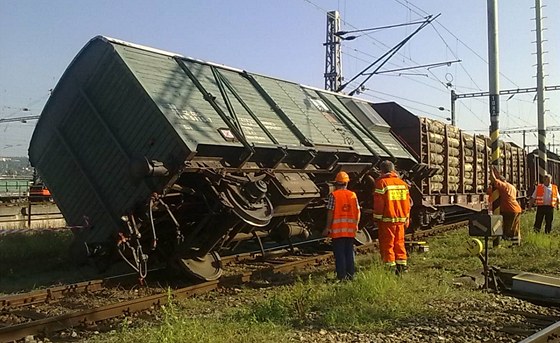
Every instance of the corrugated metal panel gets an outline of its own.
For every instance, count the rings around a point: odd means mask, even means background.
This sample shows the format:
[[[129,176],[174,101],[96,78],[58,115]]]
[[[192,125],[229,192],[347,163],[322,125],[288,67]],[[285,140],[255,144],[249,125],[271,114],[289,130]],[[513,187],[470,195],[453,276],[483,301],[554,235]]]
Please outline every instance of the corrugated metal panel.
[[[231,91],[227,90],[221,81],[219,81],[222,85],[225,95],[232,105],[235,110],[233,116],[228,109],[225,100],[218,87],[218,82],[214,76],[212,69],[216,68],[203,64],[185,61],[185,65],[195,74],[197,79],[202,85],[206,91],[216,97],[216,101],[223,113],[235,124],[237,129],[241,132],[246,140],[251,143],[258,144],[271,144],[273,143],[243,107],[239,103]],[[218,133],[219,126],[213,133],[215,137],[220,137]],[[227,127],[224,122],[222,128]]]
[[[172,57],[117,44],[116,48],[139,81],[191,150],[195,150],[198,144],[237,144],[228,142],[218,133],[220,129],[228,128],[226,124],[189,77]],[[320,111],[315,102],[323,102],[315,95],[310,96],[300,85],[259,75],[251,74],[273,100],[304,135],[315,144],[328,147],[352,149],[359,153],[370,155],[368,148],[342,123],[331,113]],[[206,91],[212,94],[221,110],[235,122],[228,110],[212,69],[217,69],[230,83],[242,100],[276,139],[279,144],[298,147],[302,145],[298,139],[245,77],[238,72],[219,68],[198,62],[182,59],[182,61]],[[260,145],[274,144],[271,140],[226,86],[225,93],[235,112],[236,120],[249,143]],[[397,157],[411,158],[390,134],[379,132],[387,149]],[[365,142],[382,157],[390,157],[383,149],[366,136]],[[354,125],[353,130],[359,130]]]
[[[328,94],[309,89],[303,88],[305,94],[319,111],[334,127],[335,132],[342,136],[345,143],[351,146],[358,153],[366,155],[372,155],[371,148],[373,151],[382,150],[371,141],[368,142],[364,134],[359,135],[358,129],[352,121],[353,115],[346,112],[343,106],[339,106],[333,108],[338,102],[335,98],[329,99]]]
[[[50,159],[43,159],[37,166],[41,173],[48,176],[45,180],[49,188],[55,190],[54,196],[58,206],[64,215],[67,222],[71,225],[84,225],[84,220],[83,216],[87,216],[95,221],[95,226],[100,227],[115,228],[116,224],[114,220],[111,216],[111,211],[104,204],[104,199],[100,198],[97,190],[88,178],[82,166],[77,163],[74,153],[70,151],[68,146],[64,140],[59,137],[53,137],[45,151],[45,155]],[[103,241],[109,238],[109,234],[112,230],[92,230],[91,241]]]
[[[47,103],[38,125],[41,129],[34,135],[30,150],[30,158],[33,164],[38,167],[49,188],[53,188],[55,197],[69,225],[83,225],[83,215],[91,216],[94,223],[107,229],[90,231],[94,233],[87,240],[105,239],[121,225],[120,216],[129,210],[139,201],[145,201],[154,189],[161,189],[168,179],[162,177],[156,180],[136,181],[130,177],[131,164],[134,160],[142,158],[177,165],[181,163],[188,151],[167,121],[163,118],[151,99],[143,90],[110,44],[102,40],[95,40],[87,46],[68,69],[53,94],[56,99]]]
[[[116,49],[132,72],[149,95],[190,150],[195,151],[198,144],[224,144],[225,142],[218,132],[219,128],[227,128],[226,124],[206,100],[193,82],[174,59],[170,57],[130,47],[115,45]],[[197,78],[202,79],[208,66],[204,67],[185,62],[190,67]]]
[[[402,146],[395,138],[391,133],[386,131],[384,132],[380,130],[371,130],[373,135],[380,141],[383,143],[384,147],[392,153],[395,157],[399,158],[410,159],[414,159]]]
[[[257,91],[247,78],[237,72],[223,69],[219,70],[227,79],[234,88],[243,101],[258,118],[259,120],[273,136],[280,145],[301,146],[301,144],[295,135],[289,129],[286,125],[273,110],[263,97]],[[260,135],[265,135],[260,128],[243,107],[240,102],[236,100],[230,92],[230,99],[235,99],[232,103],[242,122],[245,130],[252,134],[257,133]]]
[[[384,148],[390,152],[394,156],[398,158],[411,159],[415,159],[390,132],[390,126],[382,117],[382,116],[373,109],[370,104],[360,100],[340,96],[339,99],[374,136],[383,144]]]
[[[318,110],[309,97],[305,95],[300,85],[258,75],[253,75],[254,77],[270,96],[282,109],[296,126],[313,144],[336,148],[345,148],[350,149],[351,145],[337,130],[331,119]]]
[[[366,130],[364,126],[356,119],[355,114],[351,112],[341,103],[336,95],[331,93],[325,92],[321,92],[317,91],[317,93],[328,100],[329,104],[336,107],[335,111],[340,111],[342,116],[347,119],[346,122],[356,134],[351,133],[357,140],[360,139],[366,144],[378,155],[382,157],[389,157],[389,155],[375,142],[368,136],[369,134]],[[362,153],[371,154],[371,152],[362,143],[358,146],[357,150]]]

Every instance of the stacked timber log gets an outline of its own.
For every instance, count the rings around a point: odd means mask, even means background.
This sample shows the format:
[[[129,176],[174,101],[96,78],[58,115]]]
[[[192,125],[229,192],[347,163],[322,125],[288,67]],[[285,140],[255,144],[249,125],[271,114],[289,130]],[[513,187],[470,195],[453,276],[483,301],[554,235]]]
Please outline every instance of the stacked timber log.
[[[464,157],[464,188],[466,192],[473,192],[474,188],[475,180],[474,169],[475,171],[474,165],[475,161],[474,160],[475,151],[474,150],[474,137],[467,134],[463,134],[462,137],[463,141]]]
[[[509,142],[500,142],[500,163],[502,166],[502,172],[506,179],[520,189],[525,189],[525,161],[523,149]]]
[[[476,161],[476,192],[486,192],[486,181],[488,177],[489,165],[490,167],[491,150],[486,141],[487,139],[486,137],[481,135],[482,136],[476,136],[476,150],[477,154]]]
[[[522,190],[527,188],[526,181],[525,173],[526,167],[525,162],[526,160],[523,149],[520,147],[512,147],[512,171],[513,169],[512,176],[513,176],[512,181],[517,188]]]
[[[445,194],[462,193],[486,193],[489,182],[489,176],[491,165],[491,150],[489,138],[483,135],[472,135],[462,132],[459,128],[428,118],[420,118],[421,130],[421,161],[439,170],[428,181],[423,183],[424,192]],[[525,180],[525,156],[523,150],[513,143],[500,141],[500,173],[510,182],[523,191],[526,187]]]
[[[445,151],[444,147],[445,135],[444,124],[427,118],[425,119],[426,128],[429,142],[429,162],[430,166],[438,167],[437,173],[430,178],[430,192],[438,192],[443,189],[444,175],[445,168],[444,167],[444,155]]]
[[[429,140],[430,156],[430,165],[439,167],[438,171],[430,180],[430,188],[431,192],[437,192],[443,190],[446,179],[447,178],[448,192],[455,192],[459,189],[460,175],[460,132],[458,128],[433,120],[426,118],[426,127]]]

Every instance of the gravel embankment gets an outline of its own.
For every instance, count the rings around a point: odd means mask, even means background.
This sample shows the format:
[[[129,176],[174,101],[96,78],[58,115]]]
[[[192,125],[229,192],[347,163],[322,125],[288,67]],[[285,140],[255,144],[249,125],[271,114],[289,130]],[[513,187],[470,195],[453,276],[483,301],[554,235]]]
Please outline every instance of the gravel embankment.
[[[401,323],[396,323],[397,328],[380,333],[367,333],[343,332],[309,328],[295,332],[293,341],[310,342],[468,342],[518,342],[549,324],[548,320],[560,320],[560,309],[540,306],[521,300],[507,296],[498,295],[491,302],[485,303],[475,300],[459,303],[449,303],[444,300],[429,305],[444,311],[443,317],[438,319],[416,319]],[[540,316],[551,316],[552,318],[545,320]],[[518,314],[520,312],[528,314]]]

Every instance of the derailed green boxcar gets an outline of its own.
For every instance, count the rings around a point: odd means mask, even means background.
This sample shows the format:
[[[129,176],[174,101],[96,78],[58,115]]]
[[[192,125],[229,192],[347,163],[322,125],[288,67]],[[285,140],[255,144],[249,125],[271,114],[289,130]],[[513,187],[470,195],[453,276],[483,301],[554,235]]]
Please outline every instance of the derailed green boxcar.
[[[118,251],[143,276],[150,252],[176,262],[192,274],[207,279],[219,278],[218,254],[231,253],[242,241],[253,240],[265,247],[267,239],[291,244],[318,236],[324,225],[324,205],[335,174],[341,170],[349,172],[353,180],[350,187],[358,191],[363,202],[371,202],[371,179],[375,176],[377,163],[384,159],[394,160],[403,172],[417,167],[416,161],[391,134],[389,126],[367,103],[362,100],[236,69],[183,57],[179,55],[103,37],[95,37],[81,50],[61,78],[41,114],[29,148],[30,161],[39,172],[69,224],[76,227],[75,258],[111,255],[111,251]]]

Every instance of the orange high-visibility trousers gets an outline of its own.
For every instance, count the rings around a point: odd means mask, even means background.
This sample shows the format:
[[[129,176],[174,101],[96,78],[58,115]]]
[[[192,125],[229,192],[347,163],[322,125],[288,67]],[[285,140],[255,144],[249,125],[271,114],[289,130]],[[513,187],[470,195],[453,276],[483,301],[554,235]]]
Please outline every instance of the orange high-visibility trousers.
[[[407,265],[407,253],[406,253],[404,237],[405,227],[405,223],[392,223],[378,222],[378,236],[380,252],[383,262],[387,265],[394,265],[396,264]]]

